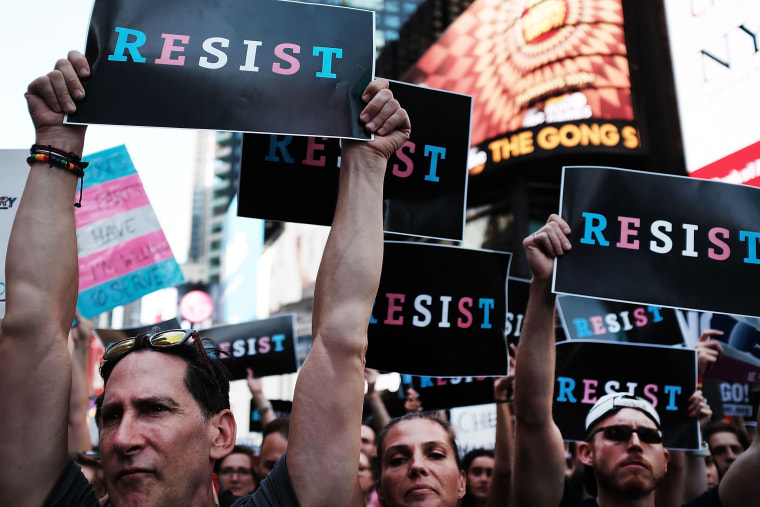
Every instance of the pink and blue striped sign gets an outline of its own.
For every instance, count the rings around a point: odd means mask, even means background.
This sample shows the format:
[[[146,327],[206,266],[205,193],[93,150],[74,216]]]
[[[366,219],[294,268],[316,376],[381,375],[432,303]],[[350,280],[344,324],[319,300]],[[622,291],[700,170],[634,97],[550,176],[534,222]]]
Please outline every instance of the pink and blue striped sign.
[[[78,309],[86,319],[137,299],[156,290],[182,283],[184,279],[125,146],[122,145],[90,155],[87,159],[90,163],[84,182],[82,207],[76,210],[76,219],[79,260],[79,292]]]

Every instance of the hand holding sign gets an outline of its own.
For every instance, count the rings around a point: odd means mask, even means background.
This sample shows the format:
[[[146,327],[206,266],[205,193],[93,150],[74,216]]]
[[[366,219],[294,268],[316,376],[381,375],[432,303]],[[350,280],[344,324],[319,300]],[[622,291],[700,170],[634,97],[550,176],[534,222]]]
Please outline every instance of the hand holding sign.
[[[37,132],[37,144],[53,146],[67,152],[71,152],[82,155],[86,126],[63,126],[64,114],[72,114],[77,108],[74,101],[83,99],[85,94],[80,78],[88,77],[90,73],[90,67],[84,55],[75,51],[71,51],[66,59],[58,60],[54,70],[45,75],[34,80],[29,86],[25,95],[31,118]]]
[[[554,258],[562,255],[573,247],[567,237],[571,233],[570,228],[566,222],[556,214],[552,214],[545,225],[535,233],[524,239],[523,244],[534,279],[548,280],[553,272]]]
[[[709,339],[714,336],[721,336],[724,334],[721,330],[707,329],[701,335],[695,346],[697,352],[698,368],[698,377],[701,379],[705,372],[714,364],[715,364],[723,353],[723,348],[720,341]]]

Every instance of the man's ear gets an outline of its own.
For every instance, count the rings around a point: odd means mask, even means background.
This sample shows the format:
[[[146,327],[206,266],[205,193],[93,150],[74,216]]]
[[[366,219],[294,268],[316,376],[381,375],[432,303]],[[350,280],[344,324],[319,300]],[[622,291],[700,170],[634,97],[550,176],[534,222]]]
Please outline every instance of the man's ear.
[[[577,451],[577,459],[584,465],[592,467],[594,462],[593,449],[591,444],[587,442],[579,442],[576,447]]]
[[[210,454],[210,458],[217,460],[222,458],[231,452],[234,447],[236,439],[236,424],[233,413],[229,409],[225,409],[214,415],[210,422],[211,439]]]

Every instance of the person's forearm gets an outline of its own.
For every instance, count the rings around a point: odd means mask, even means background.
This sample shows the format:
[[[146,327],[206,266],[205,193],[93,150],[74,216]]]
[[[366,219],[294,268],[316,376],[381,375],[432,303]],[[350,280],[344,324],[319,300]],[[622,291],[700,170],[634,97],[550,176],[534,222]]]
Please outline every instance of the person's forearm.
[[[368,402],[373,416],[373,427],[376,433],[378,433],[389,423],[391,419],[389,414],[380,394],[373,389],[366,394],[365,398]]]
[[[500,402],[497,399],[496,408],[495,454],[493,478],[490,485],[487,498],[486,507],[497,507],[511,505],[511,490],[513,450],[513,434],[512,415],[507,402]]]
[[[530,286],[529,300],[516,358],[516,370],[514,396],[514,408],[518,421],[527,424],[545,424],[551,420],[551,409],[554,386],[555,342],[555,298],[550,289],[550,280],[534,280]]]

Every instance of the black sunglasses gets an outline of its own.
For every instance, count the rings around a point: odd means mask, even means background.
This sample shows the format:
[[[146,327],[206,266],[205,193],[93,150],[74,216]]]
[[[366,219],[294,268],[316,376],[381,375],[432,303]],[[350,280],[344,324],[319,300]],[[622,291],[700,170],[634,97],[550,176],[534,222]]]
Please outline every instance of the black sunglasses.
[[[635,428],[627,425],[614,425],[598,428],[588,435],[587,441],[591,440],[595,434],[602,432],[603,438],[610,441],[619,442],[628,442],[634,432],[637,434],[640,441],[649,444],[659,444],[663,442],[663,435],[661,430],[655,428],[639,427]]]

